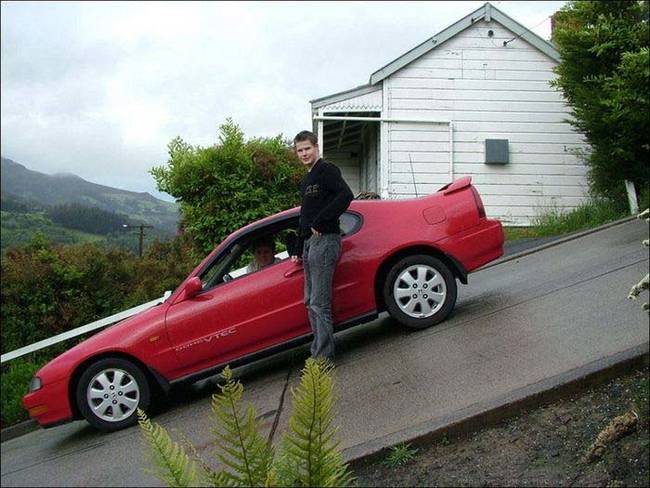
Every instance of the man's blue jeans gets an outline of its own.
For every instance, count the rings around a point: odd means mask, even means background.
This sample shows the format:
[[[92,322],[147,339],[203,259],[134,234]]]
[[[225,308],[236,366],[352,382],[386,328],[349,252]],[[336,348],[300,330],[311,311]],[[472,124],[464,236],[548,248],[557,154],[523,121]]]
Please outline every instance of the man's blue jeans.
[[[335,352],[332,318],[332,287],[334,271],[341,252],[341,238],[339,234],[324,234],[320,236],[312,236],[305,241],[303,249],[304,285],[304,302],[307,308],[310,323],[314,337],[311,347],[311,355],[315,358],[321,356],[333,360]]]

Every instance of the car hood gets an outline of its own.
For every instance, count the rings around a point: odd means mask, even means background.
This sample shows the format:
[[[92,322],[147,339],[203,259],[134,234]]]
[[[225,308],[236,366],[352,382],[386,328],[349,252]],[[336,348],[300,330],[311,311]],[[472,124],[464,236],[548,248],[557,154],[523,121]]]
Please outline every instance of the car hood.
[[[78,365],[91,356],[111,351],[125,351],[143,335],[148,334],[153,327],[164,321],[165,313],[169,305],[165,302],[143,311],[133,316],[123,320],[92,336],[51,360],[35,374],[44,382],[49,381],[57,381],[69,375]]]

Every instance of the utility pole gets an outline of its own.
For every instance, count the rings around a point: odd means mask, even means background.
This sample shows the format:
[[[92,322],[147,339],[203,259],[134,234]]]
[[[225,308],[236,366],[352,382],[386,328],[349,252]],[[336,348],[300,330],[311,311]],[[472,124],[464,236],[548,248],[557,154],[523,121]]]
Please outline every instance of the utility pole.
[[[122,228],[134,228],[139,229],[139,257],[142,258],[143,254],[143,245],[144,229],[147,228],[153,228],[153,226],[149,225],[139,224],[141,225],[133,225],[123,224]]]

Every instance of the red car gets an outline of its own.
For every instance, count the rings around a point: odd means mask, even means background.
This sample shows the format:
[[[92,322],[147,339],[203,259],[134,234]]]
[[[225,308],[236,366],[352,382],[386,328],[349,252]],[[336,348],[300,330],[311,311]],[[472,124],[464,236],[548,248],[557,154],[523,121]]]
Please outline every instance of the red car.
[[[154,389],[164,392],[178,382],[195,381],[219,373],[226,364],[234,367],[311,340],[311,332],[303,299],[303,266],[291,262],[286,251],[277,254],[276,262],[255,272],[246,273],[246,265],[251,261],[251,243],[262,238],[272,238],[279,249],[292,246],[292,234],[298,226],[299,208],[294,208],[253,223],[231,234],[197,267],[166,301],[104,330],[57,357],[37,372],[23,401],[24,406],[41,425],[48,427],[84,417],[91,425],[104,430],[117,430],[137,422],[136,407],[147,409]],[[342,254],[334,276],[333,311],[335,332],[371,320],[385,310],[399,323],[407,327],[424,328],[439,323],[452,313],[457,297],[456,279],[466,285],[468,273],[502,255],[504,238],[500,221],[486,219],[483,203],[468,176],[444,187],[434,194],[412,200],[355,200],[341,218]]]

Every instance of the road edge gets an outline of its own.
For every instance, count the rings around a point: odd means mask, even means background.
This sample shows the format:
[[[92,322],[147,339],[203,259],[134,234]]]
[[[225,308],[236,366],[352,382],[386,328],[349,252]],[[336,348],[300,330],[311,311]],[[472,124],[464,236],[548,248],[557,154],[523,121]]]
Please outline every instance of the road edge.
[[[357,463],[362,461],[374,462],[384,458],[390,447],[405,441],[415,446],[432,443],[444,438],[457,438],[497,424],[502,421],[516,416],[525,410],[529,410],[606,383],[612,379],[650,364],[649,346],[647,342],[610,356],[596,360],[588,364],[515,390],[492,400],[476,403],[442,418],[432,419],[402,430],[344,449],[342,453],[346,462]]]
[[[0,444],[10,440],[21,436],[31,432],[40,428],[40,426],[34,419],[30,419],[14,425],[4,428],[0,431]]]
[[[637,220],[637,216],[631,216],[582,231],[569,234],[552,241],[520,252],[512,255],[503,257],[485,265],[471,272],[474,273],[487,269],[540,251],[552,247],[592,234],[615,226],[624,224],[632,221]]]

